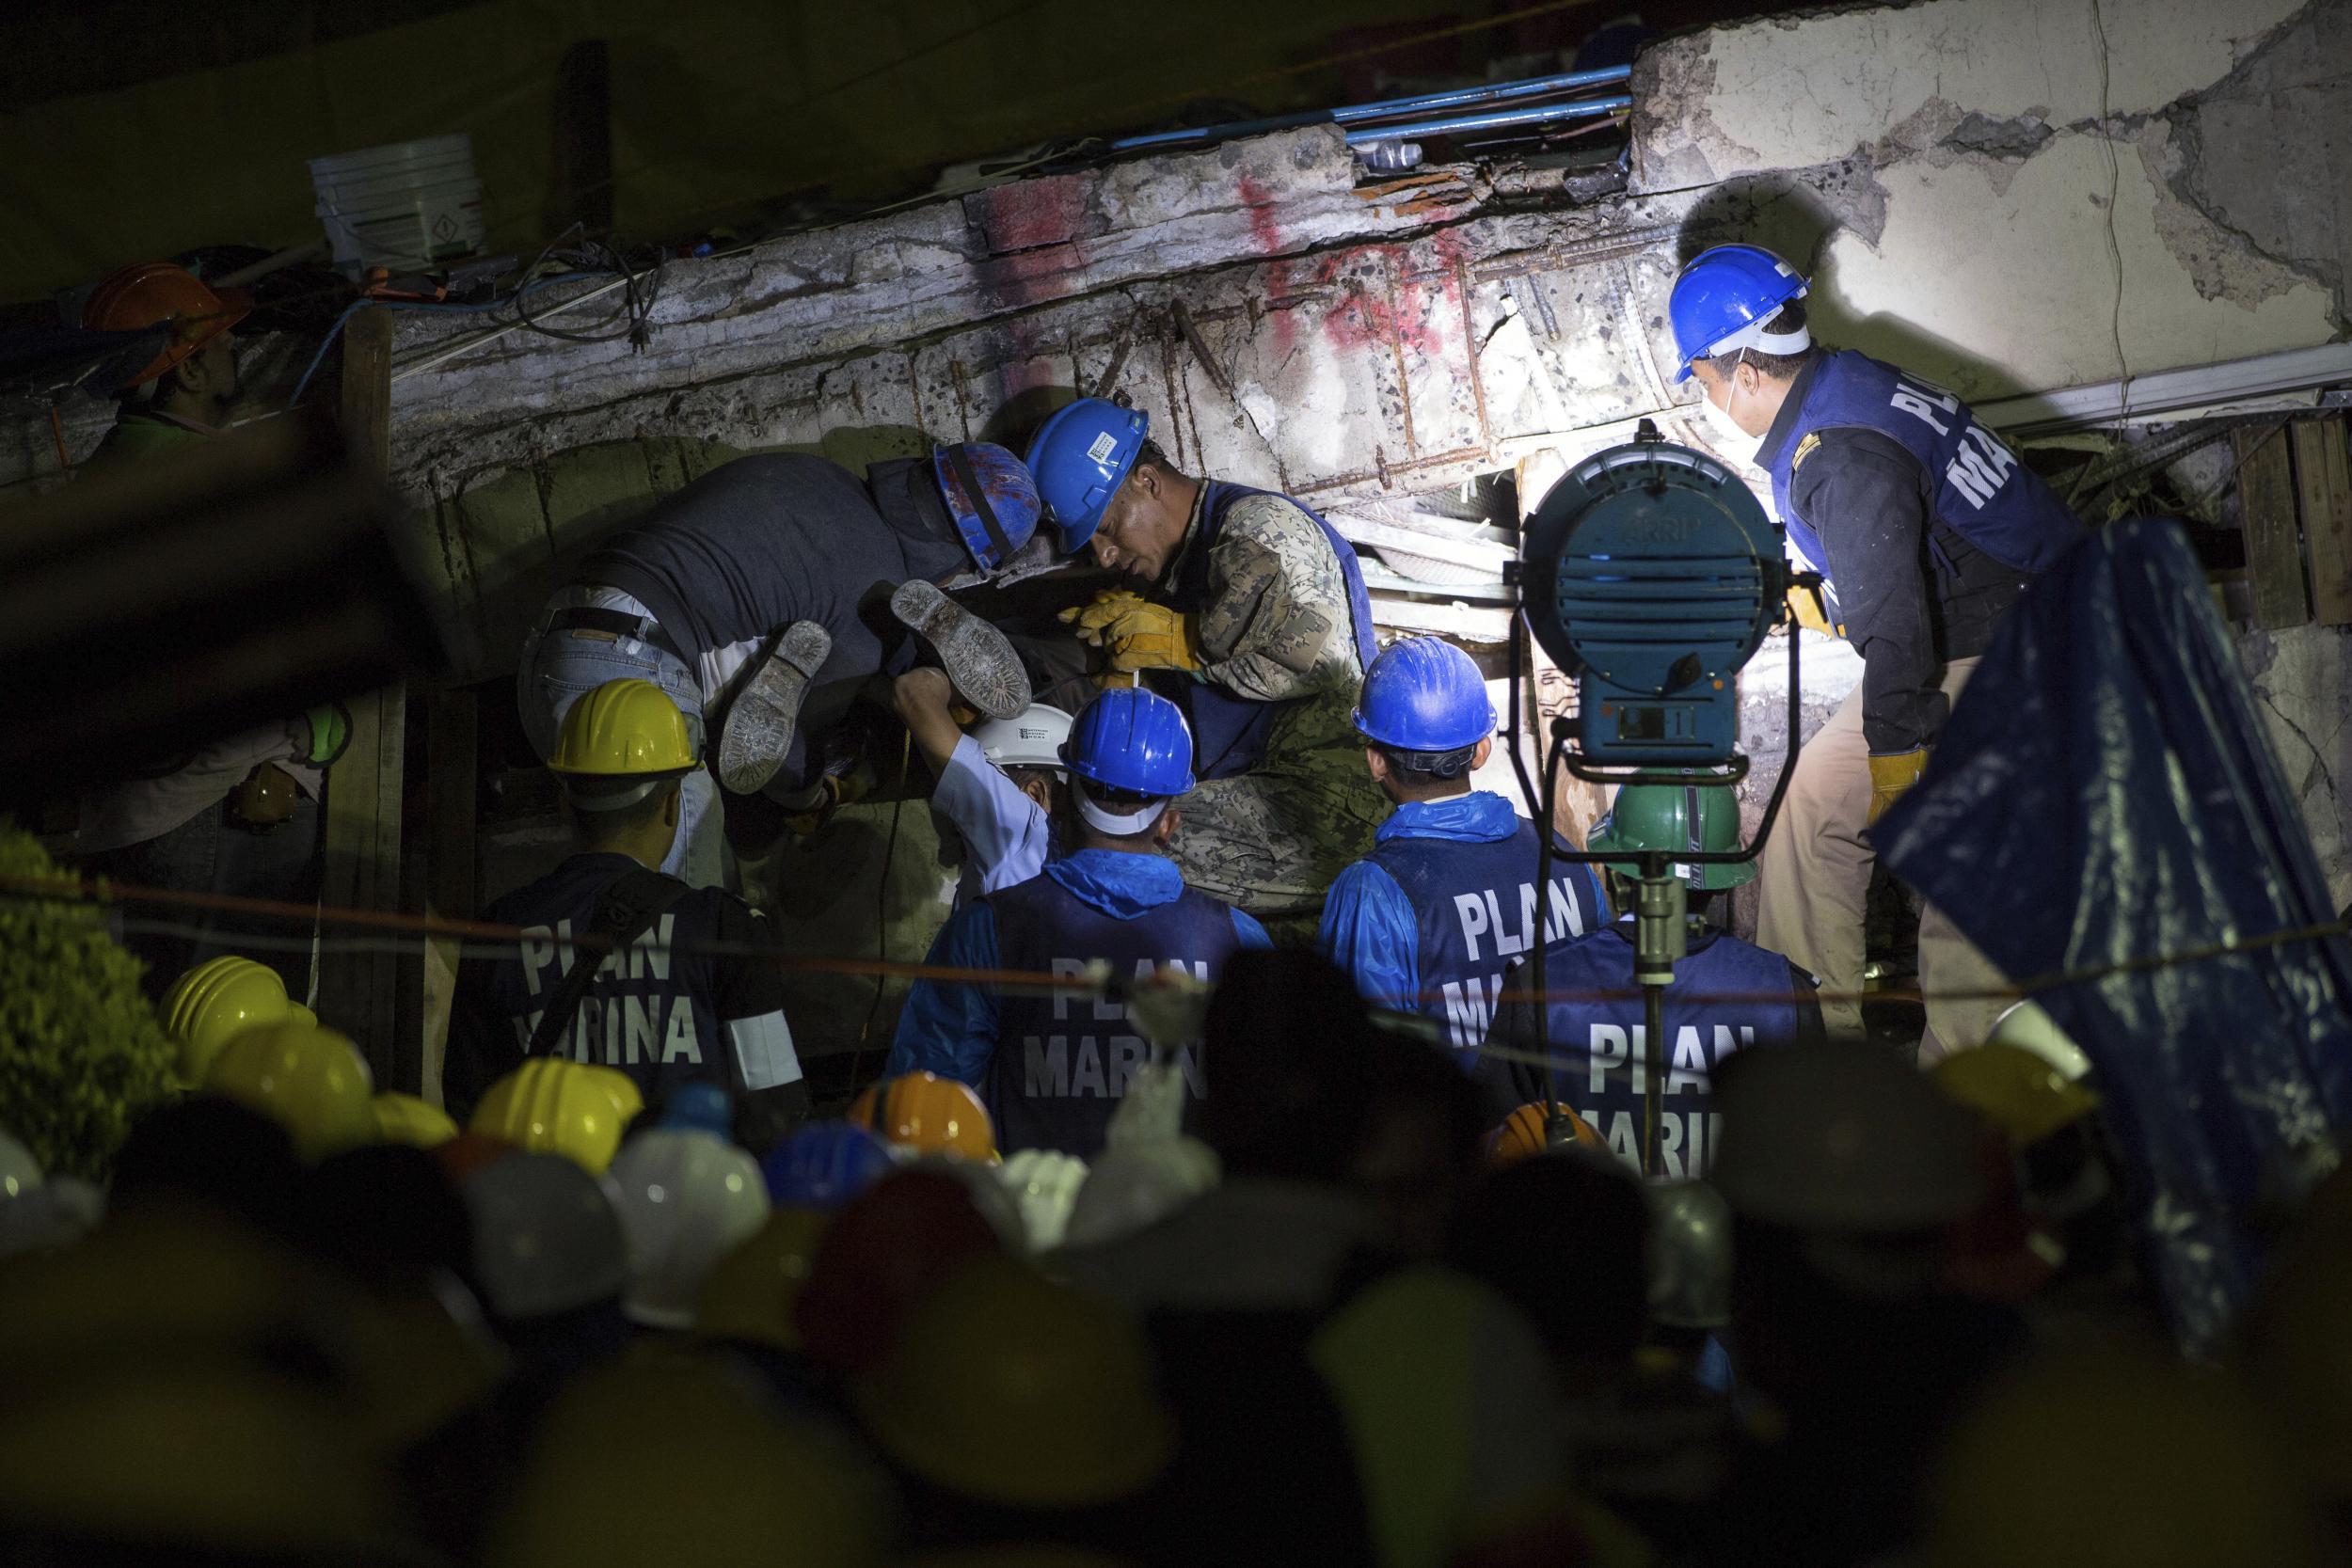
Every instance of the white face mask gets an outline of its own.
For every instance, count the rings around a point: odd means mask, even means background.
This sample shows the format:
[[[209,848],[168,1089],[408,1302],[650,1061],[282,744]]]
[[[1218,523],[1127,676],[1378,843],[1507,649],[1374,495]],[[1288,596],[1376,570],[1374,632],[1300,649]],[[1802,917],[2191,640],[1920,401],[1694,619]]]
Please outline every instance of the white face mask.
[[[1736,462],[1750,466],[1756,466],[1763,436],[1746,434],[1725,409],[1705,395],[1703,390],[1702,413],[1710,432],[1710,442],[1721,454]],[[1727,386],[1727,399],[1734,388]]]

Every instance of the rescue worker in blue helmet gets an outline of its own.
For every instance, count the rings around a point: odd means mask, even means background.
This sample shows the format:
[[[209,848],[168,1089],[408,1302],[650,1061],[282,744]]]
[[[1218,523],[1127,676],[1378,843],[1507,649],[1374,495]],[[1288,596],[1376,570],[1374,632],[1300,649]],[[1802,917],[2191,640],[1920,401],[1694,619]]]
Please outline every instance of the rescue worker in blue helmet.
[[[1212,983],[1234,950],[1270,945],[1263,927],[1251,916],[1192,888],[1165,851],[1179,832],[1179,800],[1193,787],[1191,734],[1175,704],[1138,687],[1106,689],[1078,714],[1061,755],[1070,777],[1071,852],[1047,862],[1039,876],[965,905],[945,926],[927,961],[942,967],[1074,975],[1099,958],[1122,979],[1170,964]],[[884,1071],[893,1075],[927,1070],[968,1084],[979,1092],[993,1121],[1002,1152],[1045,1148],[1089,1159],[1101,1149],[1110,1117],[1152,1051],[1121,1005],[1070,991],[1003,991],[979,984],[925,980],[912,987]],[[1190,1100],[1206,1093],[1198,1043],[1180,1046],[1178,1059]]]
[[[1337,872],[1365,852],[1389,805],[1363,770],[1348,712],[1375,648],[1369,598],[1351,546],[1309,508],[1284,496],[1181,472],[1150,438],[1147,415],[1098,398],[1083,398],[1054,414],[1028,449],[1041,496],[1072,549],[1085,544],[1099,565],[1121,574],[1131,585],[1062,613],[1113,673],[1145,672],[1181,705],[1193,731],[1200,784],[1185,801],[1185,829],[1171,851],[1193,885],[1266,918],[1312,916]]]
[[[1682,378],[1696,378],[1718,449],[1770,474],[1776,513],[1803,556],[1830,581],[1829,619],[1865,660],[1863,684],[1804,747],[1760,867],[1758,939],[1822,977],[1832,1030],[1859,1033],[1866,895],[1875,860],[1866,831],[1920,775],[1950,708],[2007,610],[2085,531],[2062,500],[1954,395],[1912,373],[1857,353],[1816,345],[1805,322],[1806,281],[1781,259],[1753,245],[1728,245],[1704,251],[1680,271],[1668,306]],[[1921,987],[1929,992],[1929,1051],[1974,1046],[1985,1039],[1999,1004],[1936,999],[1936,992],[1996,988],[2006,982],[1932,907],[1923,912],[1917,947]]]
[[[551,754],[564,711],[582,695],[614,677],[649,679],[675,699],[698,742],[709,730],[708,768],[686,775],[680,834],[665,868],[697,885],[715,885],[722,872],[717,790],[766,796],[793,813],[824,809],[839,793],[821,743],[863,693],[886,705],[887,687],[868,683],[934,659],[971,706],[995,717],[1016,716],[1029,701],[1029,677],[1006,637],[947,596],[944,585],[998,571],[1031,541],[1041,514],[1034,484],[1022,460],[999,446],[946,445],[929,456],[872,463],[862,480],[819,455],[764,453],[724,463],[660,502],[644,520],[603,540],[551,597],[521,654],[516,690],[525,730],[543,757]]]
[[[1465,1069],[1473,1070],[1509,966],[1536,944],[1538,830],[1498,793],[1472,788],[1471,774],[1489,760],[1495,719],[1483,676],[1468,654],[1435,637],[1396,641],[1378,655],[1365,677],[1354,717],[1369,774],[1396,807],[1377,830],[1372,853],[1342,871],[1325,904],[1321,933],[1324,948],[1375,1005],[1435,1019]],[[1544,919],[1554,945],[1571,941],[1608,924],[1598,880],[1587,865],[1556,863]]]
[[[546,876],[490,903],[484,920],[522,928],[519,938],[461,960],[454,990],[442,1086],[451,1114],[462,1122],[489,1085],[533,1055],[558,1055],[616,1069],[634,1081],[647,1103],[658,1105],[692,1085],[726,1090],[738,1140],[759,1151],[782,1138],[809,1110],[803,1074],[784,1008],[781,970],[755,955],[775,942],[765,919],[722,889],[696,889],[658,870],[680,830],[682,784],[701,763],[684,717],[671,697],[648,681],[625,677],[598,688],[568,707],[550,763],[562,784],[578,849]],[[592,933],[606,939],[602,948],[580,941]]]
[[[1824,1029],[1815,978],[1783,955],[1751,944],[1707,924],[1716,895],[1756,879],[1753,863],[1675,864],[1687,888],[1688,949],[1664,994],[1664,1067],[1657,1173],[1669,1180],[1703,1179],[1710,1165],[1717,1128],[1711,1073],[1733,1051],[1821,1040]],[[1618,916],[1614,923],[1549,951],[1546,972],[1549,1020],[1543,1037],[1559,1062],[1559,1097],[1601,1135],[1614,1152],[1640,1169],[1646,1081],[1645,1003],[1635,978],[1634,890],[1641,866],[1631,859],[1606,863],[1608,891]],[[1738,849],[1740,844],[1739,807],[1730,786],[1696,772],[1660,774],[1655,781],[1625,784],[1589,835],[1588,847],[1602,852]],[[1487,1064],[1496,1103],[1543,1102],[1546,1074],[1534,1063]],[[1537,1022],[1523,969],[1511,975],[1516,997],[1498,1011],[1498,1034],[1532,1041]],[[1615,1000],[1595,1000],[1598,992],[1621,992]]]

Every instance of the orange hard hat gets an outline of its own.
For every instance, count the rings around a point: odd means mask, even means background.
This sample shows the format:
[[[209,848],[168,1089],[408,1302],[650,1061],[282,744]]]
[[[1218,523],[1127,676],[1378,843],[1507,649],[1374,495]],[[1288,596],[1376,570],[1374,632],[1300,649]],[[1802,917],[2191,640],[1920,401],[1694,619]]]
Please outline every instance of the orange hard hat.
[[[103,278],[88,294],[83,309],[83,325],[90,330],[123,332],[141,330],[169,322],[172,337],[153,360],[116,389],[124,390],[157,378],[245,318],[254,307],[250,293],[241,289],[214,290],[183,266],[162,261],[134,263]]]
[[[921,1152],[944,1154],[979,1161],[996,1158],[992,1121],[977,1096],[964,1084],[923,1070],[876,1082],[852,1101],[847,1119],[871,1130],[889,1142]]]
[[[1499,1168],[1544,1151],[1548,1147],[1545,1108],[1539,1103],[1527,1103],[1514,1110],[1505,1121],[1487,1135],[1486,1149],[1487,1164]],[[1597,1131],[1565,1104],[1555,1104],[1552,1108],[1565,1123],[1575,1144],[1605,1150],[1608,1146]]]

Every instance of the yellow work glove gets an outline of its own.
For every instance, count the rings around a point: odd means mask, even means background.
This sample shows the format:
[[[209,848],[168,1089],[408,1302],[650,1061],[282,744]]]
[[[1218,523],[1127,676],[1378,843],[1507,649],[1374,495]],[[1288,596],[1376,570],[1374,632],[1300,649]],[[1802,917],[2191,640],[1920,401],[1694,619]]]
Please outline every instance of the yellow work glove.
[[[1060,611],[1057,618],[1072,628],[1079,641],[1090,646],[1105,646],[1104,628],[1148,602],[1138,594],[1125,589],[1101,593],[1088,605],[1071,607]]]
[[[1797,626],[1833,636],[1842,636],[1842,629],[1829,620],[1824,598],[1820,590],[1793,584],[1787,592],[1787,600]]]
[[[1872,784],[1872,798],[1866,825],[1875,824],[1921,776],[1929,756],[1929,748],[1922,747],[1898,753],[1869,755],[1868,762]]]
[[[1120,673],[1167,667],[1192,673],[1202,668],[1194,620],[1168,608],[1145,603],[1104,627],[1104,645],[1109,653],[1108,668]]]

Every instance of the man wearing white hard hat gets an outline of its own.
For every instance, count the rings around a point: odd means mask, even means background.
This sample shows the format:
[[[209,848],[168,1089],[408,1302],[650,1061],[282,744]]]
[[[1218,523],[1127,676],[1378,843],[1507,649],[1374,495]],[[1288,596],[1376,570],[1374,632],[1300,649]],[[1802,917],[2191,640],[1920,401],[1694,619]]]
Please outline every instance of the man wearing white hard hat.
[[[965,851],[956,896],[957,907],[1036,877],[1053,856],[1052,819],[1068,780],[1058,752],[1071,732],[1072,716],[1057,707],[1035,702],[1014,719],[984,721],[967,734],[958,721],[954,689],[942,671],[924,666],[893,682],[893,705],[936,780],[931,804],[958,830]]]

